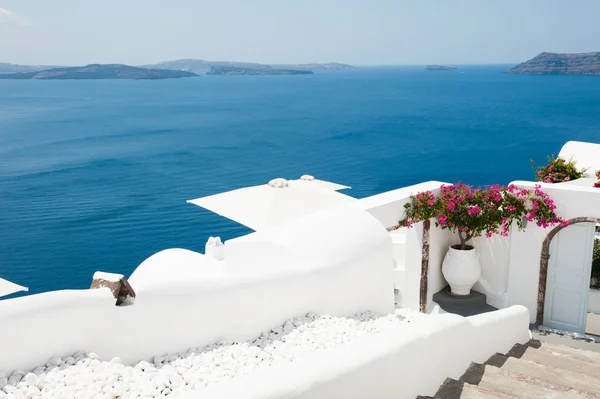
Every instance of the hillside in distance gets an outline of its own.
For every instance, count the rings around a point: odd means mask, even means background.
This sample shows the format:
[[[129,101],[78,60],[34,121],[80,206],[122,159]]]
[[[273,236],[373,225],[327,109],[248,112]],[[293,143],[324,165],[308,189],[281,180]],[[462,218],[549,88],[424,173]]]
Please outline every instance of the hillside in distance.
[[[205,75],[311,75],[314,73],[309,70],[277,69],[264,69],[246,68],[226,66],[212,66],[210,70]]]
[[[577,74],[600,75],[600,52],[584,53],[557,53],[543,52],[532,59],[522,63],[507,71],[507,73],[518,74]]]
[[[452,66],[442,65],[428,65],[424,68],[427,70],[432,71],[441,71],[456,70],[457,68]]]
[[[157,69],[164,69],[185,71],[189,71],[199,75],[206,74],[221,74],[220,71],[227,70],[233,70],[229,68],[236,68],[240,71],[245,70],[245,74],[272,75],[297,74],[297,71],[335,70],[354,70],[353,66],[347,64],[335,63],[327,63],[321,64],[317,63],[305,64],[266,64],[224,61],[211,61],[192,59],[179,59],[181,60],[168,61],[150,65],[145,65],[142,67]]]
[[[151,69],[135,67],[119,64],[92,64],[80,67],[62,67],[49,69],[40,71],[4,74],[0,74],[0,79],[161,79],[191,77],[198,76],[193,73],[184,71]]]

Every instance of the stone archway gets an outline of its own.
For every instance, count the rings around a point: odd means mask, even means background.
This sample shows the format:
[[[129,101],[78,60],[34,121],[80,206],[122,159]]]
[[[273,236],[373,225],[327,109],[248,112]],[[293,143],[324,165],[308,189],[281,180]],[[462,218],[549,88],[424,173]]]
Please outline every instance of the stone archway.
[[[543,323],[547,279],[550,254],[550,245],[554,237],[561,230],[567,227],[560,225],[550,231],[544,240],[540,257],[540,268],[538,292],[537,304],[536,321],[536,325],[542,325]],[[578,223],[600,223],[600,219],[592,217],[579,217],[568,220],[569,224],[570,225]]]

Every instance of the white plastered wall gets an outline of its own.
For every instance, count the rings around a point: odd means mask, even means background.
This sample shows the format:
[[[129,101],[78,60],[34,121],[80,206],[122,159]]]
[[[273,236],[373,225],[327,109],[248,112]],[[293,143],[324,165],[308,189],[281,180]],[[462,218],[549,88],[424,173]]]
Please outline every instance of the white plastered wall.
[[[440,186],[447,183],[431,181],[379,194],[359,200],[353,205],[369,212],[385,227],[394,227],[403,216],[405,211],[404,205],[410,200],[410,196],[425,191],[430,191],[434,194],[439,194]],[[423,238],[423,223],[416,223],[413,228],[403,228],[401,234],[405,235],[405,244],[401,252],[396,250],[395,257],[403,257],[403,259],[396,259],[396,263],[404,265],[405,269],[402,296],[402,305],[407,308],[419,311],[420,285]],[[430,252],[428,282],[428,293],[427,308],[430,309],[433,295],[447,285],[441,271],[441,265],[449,246],[458,242],[457,237],[449,231],[436,227],[433,220],[430,232]]]

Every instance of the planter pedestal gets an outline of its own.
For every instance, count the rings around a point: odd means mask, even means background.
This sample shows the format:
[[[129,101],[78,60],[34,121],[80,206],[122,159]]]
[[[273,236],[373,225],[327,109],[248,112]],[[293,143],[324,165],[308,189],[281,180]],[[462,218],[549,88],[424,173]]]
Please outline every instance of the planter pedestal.
[[[457,314],[465,317],[496,310],[496,308],[486,303],[486,295],[473,290],[472,289],[469,295],[461,295],[459,296],[450,294],[450,287],[448,286],[437,293],[433,295],[433,301],[437,303],[445,312]]]

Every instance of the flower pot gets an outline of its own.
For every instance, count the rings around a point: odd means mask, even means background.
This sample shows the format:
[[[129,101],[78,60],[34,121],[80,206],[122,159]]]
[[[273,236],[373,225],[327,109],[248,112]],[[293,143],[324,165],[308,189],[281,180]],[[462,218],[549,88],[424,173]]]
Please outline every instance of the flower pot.
[[[451,293],[455,295],[469,295],[472,287],[478,280],[481,274],[481,266],[477,252],[473,246],[466,246],[466,250],[461,250],[459,245],[455,245],[450,247],[446,255],[442,264],[442,272],[451,289]]]

